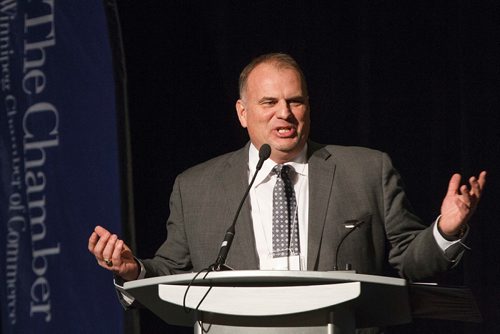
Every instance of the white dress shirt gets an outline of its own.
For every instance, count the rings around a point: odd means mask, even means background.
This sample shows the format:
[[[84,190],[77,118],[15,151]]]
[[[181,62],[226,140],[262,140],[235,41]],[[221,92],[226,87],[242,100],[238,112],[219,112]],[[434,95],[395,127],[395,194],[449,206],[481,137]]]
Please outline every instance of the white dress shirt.
[[[307,144],[299,155],[292,161],[286,163],[294,168],[295,171],[291,177],[295,192],[297,203],[297,211],[299,230],[300,255],[296,256],[291,256],[287,258],[273,258],[272,253],[273,249],[272,242],[273,191],[277,176],[271,170],[278,164],[270,159],[265,161],[255,180],[249,194],[251,206],[251,214],[253,225],[257,251],[259,259],[259,268],[262,270],[306,270],[308,227],[309,190],[308,183]],[[259,160],[259,152],[252,143],[249,150],[249,183],[255,172],[255,168]]]

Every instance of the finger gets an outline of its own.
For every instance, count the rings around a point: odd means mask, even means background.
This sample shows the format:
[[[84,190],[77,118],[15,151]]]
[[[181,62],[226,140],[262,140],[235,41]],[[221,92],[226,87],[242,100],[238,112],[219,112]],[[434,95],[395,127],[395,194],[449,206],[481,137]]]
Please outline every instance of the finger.
[[[460,186],[457,192],[457,196],[456,196],[454,201],[457,207],[461,213],[465,214],[464,210],[469,210],[471,206],[471,196],[470,196],[468,187],[465,185],[461,185],[463,186]]]
[[[479,198],[481,193],[480,185],[477,179],[474,176],[469,179],[470,189],[469,193],[471,197],[474,197]]]
[[[117,241],[112,254],[111,256],[112,262],[113,260],[114,265],[119,266],[122,264],[122,257],[121,255],[123,248],[124,243],[123,240],[117,240]]]
[[[461,201],[462,202],[467,206],[470,208],[472,200],[469,192],[469,188],[465,185],[462,185],[460,188],[460,197],[459,197]]]
[[[88,243],[88,249],[92,254],[93,252],[93,251],[99,238],[95,232],[93,232],[89,238]]]
[[[94,250],[93,252],[97,259],[99,260],[103,260],[103,252],[109,239],[111,236],[112,235],[108,232],[107,231],[104,235],[100,236],[100,237],[97,243],[94,248]]]
[[[459,195],[460,195],[465,198],[469,198],[469,189],[467,185],[461,185],[459,189]]]
[[[102,252],[103,259],[107,260],[111,259],[115,246],[115,244],[117,240],[118,239],[116,234],[114,234],[110,236],[110,237],[104,248],[103,253]]]
[[[108,230],[98,225],[94,228],[94,232],[97,233],[98,236],[101,237],[107,234],[107,233],[111,233]]]
[[[482,171],[479,176],[478,182],[479,184],[481,192],[484,188],[486,181],[487,172],[486,171]]]
[[[469,179],[469,182],[471,187],[470,194],[478,199],[480,198],[486,181],[486,172],[484,171],[480,173],[479,178],[477,178],[473,176]]]
[[[453,174],[449,182],[448,190],[447,191],[447,195],[452,195],[457,193],[459,188],[461,179],[461,175],[459,174]]]

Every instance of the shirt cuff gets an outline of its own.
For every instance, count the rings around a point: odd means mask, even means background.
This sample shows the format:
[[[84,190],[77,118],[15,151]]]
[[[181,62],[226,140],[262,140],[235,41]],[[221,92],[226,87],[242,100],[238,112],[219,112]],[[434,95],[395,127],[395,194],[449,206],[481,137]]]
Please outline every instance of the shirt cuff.
[[[120,278],[121,277],[115,276],[113,282],[115,286],[115,287],[121,295],[123,299],[123,302],[128,306],[130,306],[135,300],[135,298],[130,295],[123,287],[123,285],[124,281]],[[146,272],[145,268],[143,264],[139,259],[135,258],[134,258],[139,265],[140,267],[140,271],[138,276],[137,279],[141,279],[145,278]]]
[[[468,234],[469,230],[468,225],[462,237],[462,238],[455,240],[446,240],[438,229],[438,223],[441,217],[442,216],[439,216],[434,223],[433,230],[433,234],[436,241],[439,246],[444,253],[449,247],[450,247],[458,243],[462,243],[462,240],[464,240]]]
[[[463,255],[465,250],[471,250],[468,246],[463,243],[463,241],[468,234],[469,230],[468,224],[465,226],[465,230],[461,233],[461,237],[454,240],[450,240],[445,238],[439,230],[438,225],[440,219],[440,215],[436,220],[433,227],[433,235],[436,242],[442,251],[446,259],[455,265],[459,263]]]

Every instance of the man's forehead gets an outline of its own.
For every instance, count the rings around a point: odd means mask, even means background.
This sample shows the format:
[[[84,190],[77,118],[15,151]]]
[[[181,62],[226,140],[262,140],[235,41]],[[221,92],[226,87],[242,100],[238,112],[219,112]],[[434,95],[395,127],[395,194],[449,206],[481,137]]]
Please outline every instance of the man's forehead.
[[[277,67],[270,64],[261,64],[251,72],[248,78],[247,84],[247,88],[251,88],[252,91],[257,90],[261,90],[266,88],[270,88],[276,85],[282,79],[287,79],[286,83],[291,83],[290,88],[292,88],[296,83],[297,85],[296,89],[302,91],[302,83],[300,79],[300,74],[294,68],[284,67]]]

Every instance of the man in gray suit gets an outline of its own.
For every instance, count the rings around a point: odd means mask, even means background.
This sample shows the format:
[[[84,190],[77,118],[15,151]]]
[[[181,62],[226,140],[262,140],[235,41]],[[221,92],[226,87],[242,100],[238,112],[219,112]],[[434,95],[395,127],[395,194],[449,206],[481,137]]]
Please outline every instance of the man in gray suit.
[[[265,143],[271,146],[271,158],[265,161],[237,220],[235,237],[226,264],[235,269],[269,269],[332,270],[333,266],[349,264],[359,273],[384,274],[388,263],[398,271],[399,275],[410,280],[419,280],[451,268],[460,259],[464,246],[462,240],[468,229],[467,224],[477,205],[485,184],[486,172],[469,179],[469,185],[460,185],[461,177],[458,173],[451,177],[447,193],[442,203],[440,217],[430,226],[425,225],[411,212],[398,174],[392,166],[389,157],[381,152],[364,148],[320,145],[309,140],[310,116],[307,88],[303,73],[295,61],[287,54],[268,54],[253,60],[240,74],[240,98],[236,103],[237,114],[242,126],[248,130],[250,142],[240,150],[220,156],[190,169],[179,175],[175,182],[170,201],[170,216],[167,222],[168,237],[152,259],[137,260],[121,239],[98,225],[89,239],[89,250],[96,258],[99,265],[125,280],[132,280],[145,277],[198,271],[211,265],[216,259],[222,238],[255,171],[259,150]],[[295,250],[284,256],[275,256],[271,224],[275,216],[273,212],[273,188],[278,177],[273,171],[276,164],[291,166],[290,176],[296,208],[291,216],[294,222],[293,232],[298,243]],[[357,227],[337,251],[340,240],[353,226]]]

